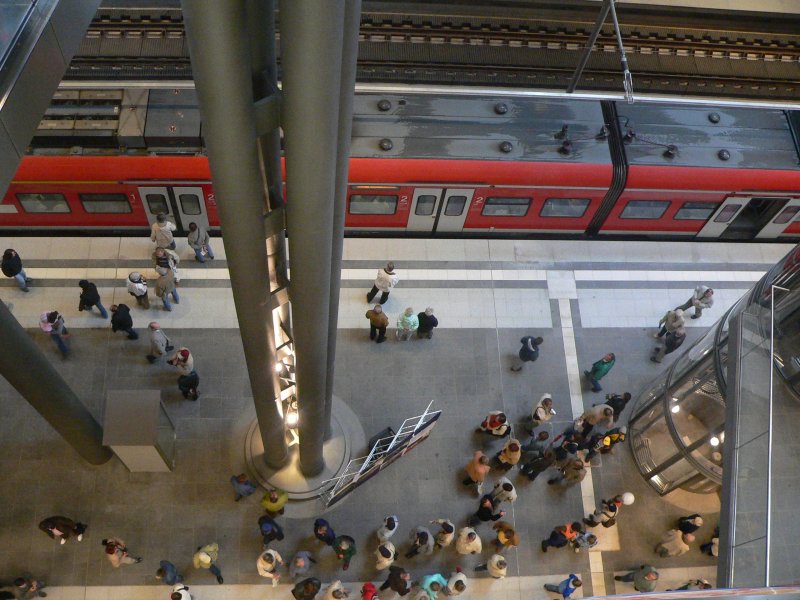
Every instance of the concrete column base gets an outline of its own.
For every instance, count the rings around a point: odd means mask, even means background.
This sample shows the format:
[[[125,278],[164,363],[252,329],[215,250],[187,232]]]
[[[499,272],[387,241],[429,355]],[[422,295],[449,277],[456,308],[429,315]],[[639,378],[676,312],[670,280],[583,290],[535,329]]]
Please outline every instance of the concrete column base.
[[[333,400],[331,424],[332,435],[323,444],[324,471],[316,477],[307,477],[300,471],[299,456],[299,446],[295,444],[289,447],[289,461],[280,471],[270,468],[263,459],[264,449],[257,421],[253,420],[248,429],[245,441],[245,456],[248,468],[261,486],[282,488],[288,492],[290,501],[286,506],[284,516],[288,518],[305,518],[317,515],[325,511],[325,506],[319,496],[333,486],[324,482],[341,474],[351,459],[364,456],[368,453],[366,436],[357,415],[340,399],[334,395]]]

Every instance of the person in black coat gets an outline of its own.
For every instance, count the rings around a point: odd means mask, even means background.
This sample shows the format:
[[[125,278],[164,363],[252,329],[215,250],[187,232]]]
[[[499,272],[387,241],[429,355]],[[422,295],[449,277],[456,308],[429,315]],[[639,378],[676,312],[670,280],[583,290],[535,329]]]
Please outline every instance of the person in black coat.
[[[381,592],[389,588],[401,596],[407,595],[411,590],[411,575],[404,568],[393,565],[389,567],[389,575],[387,579],[380,587]]]
[[[494,502],[492,497],[489,493],[481,497],[478,510],[468,519],[468,526],[474,526],[482,522],[497,521],[507,514],[502,510],[495,512],[497,506]]]
[[[33,280],[28,278],[22,267],[22,263],[21,259],[14,249],[5,249],[0,265],[0,269],[5,276],[16,280],[19,287],[23,292],[29,292],[28,284]]]
[[[613,421],[615,423],[617,422],[622,412],[632,397],[630,393],[626,392],[621,395],[617,394],[607,394],[605,403],[612,408],[614,412]]]
[[[433,308],[429,307],[424,311],[418,314],[419,326],[417,330],[417,337],[431,339],[432,337],[433,329],[438,326],[438,319],[433,314]]]
[[[112,330],[113,332],[122,331],[127,332],[129,341],[138,339],[138,334],[134,331],[132,318],[130,315],[130,308],[124,304],[115,305],[117,304],[111,306],[112,315],[111,320]]]
[[[532,482],[540,474],[553,466],[556,460],[556,456],[552,449],[547,448],[541,456],[525,463],[521,468],[522,473],[528,477]]]
[[[80,311],[89,310],[93,307],[97,307],[102,318],[108,318],[108,314],[101,301],[96,285],[86,280],[80,280],[78,284],[82,291],[81,291],[78,310]]]
[[[274,519],[268,515],[264,515],[258,519],[258,523],[260,532],[263,538],[264,548],[271,542],[275,540],[280,541],[284,539],[284,534],[282,529]]]
[[[520,339],[521,347],[518,353],[518,359],[517,364],[513,365],[510,369],[515,372],[519,372],[526,362],[532,362],[538,359],[539,351],[539,347],[543,342],[543,338],[530,336],[526,336]]]
[[[703,518],[697,513],[691,515],[680,517],[677,524],[677,528],[684,534],[694,534],[703,524]]]
[[[311,577],[303,580],[295,585],[291,592],[296,600],[314,600],[321,589],[321,583],[319,579]]]

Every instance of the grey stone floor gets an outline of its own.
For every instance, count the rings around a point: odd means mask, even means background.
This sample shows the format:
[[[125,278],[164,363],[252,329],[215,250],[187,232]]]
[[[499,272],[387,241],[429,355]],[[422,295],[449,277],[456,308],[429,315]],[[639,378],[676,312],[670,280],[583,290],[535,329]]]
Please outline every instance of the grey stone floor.
[[[99,468],[86,465],[4,381],[0,380],[3,417],[0,421],[0,466],[4,485],[0,486],[0,582],[30,570],[47,577],[51,585],[125,585],[150,583],[159,560],[167,559],[189,572],[192,553],[198,545],[217,540],[222,548],[219,563],[227,583],[256,583],[259,579],[254,566],[261,545],[256,522],[261,513],[255,496],[234,504],[228,478],[243,468],[243,439],[253,414],[241,345],[237,330],[169,330],[172,340],[193,349],[203,391],[199,403],[184,402],[175,385],[176,374],[165,365],[150,366],[144,359],[147,344],[97,330],[74,330],[72,358],[62,362],[50,340],[34,330],[31,334],[100,420],[105,391],[119,389],[159,389],[178,430],[177,467],[172,474],[130,474],[116,458]],[[374,532],[385,514],[399,514],[402,528],[394,538],[403,551],[408,530],[437,517],[450,517],[459,527],[476,506],[475,497],[460,484],[462,468],[477,447],[492,451],[502,445],[472,433],[487,410],[502,408],[517,421],[529,413],[532,402],[544,392],[552,392],[559,412],[557,430],[571,420],[563,344],[554,306],[554,330],[542,331],[467,329],[438,331],[433,340],[370,344],[365,330],[339,330],[336,393],[359,414],[368,437],[386,426],[398,427],[404,418],[419,414],[432,398],[444,414],[429,440],[365,485],[326,515],[338,533],[353,535],[360,550],[349,572],[339,571],[330,550],[318,551],[320,579],[375,580],[373,565]],[[628,489],[638,498],[619,524],[622,551],[602,553],[607,573],[646,562],[673,568],[714,564],[697,550],[676,559],[656,559],[652,548],[682,510],[658,497],[638,474],[626,445],[593,471],[597,499]],[[588,570],[589,556],[561,550],[542,554],[538,546],[553,526],[583,516],[579,488],[556,492],[540,477],[535,483],[520,482],[520,498],[513,507],[513,520],[522,536],[522,547],[510,553],[513,574],[534,575]],[[603,383],[608,391],[637,391],[661,369],[647,360],[653,332],[640,329],[581,329],[576,322],[576,342],[583,369],[607,351],[617,351],[619,362]],[[50,514],[63,514],[90,524],[84,542],[60,547],[37,529],[37,522]],[[311,536],[311,519],[284,519],[287,539],[276,546],[287,560],[299,548],[321,549]],[[132,552],[144,555],[144,564],[112,571],[98,541],[112,534],[125,540]],[[522,333],[536,333],[546,338],[538,361],[518,375],[507,370]],[[427,559],[399,560],[417,575],[461,564],[465,569],[481,562],[478,557],[460,558],[451,550]],[[709,514],[697,540],[705,542],[718,517]],[[211,575],[191,572],[190,583],[214,583]],[[586,407],[602,397],[584,390]],[[486,557],[491,531],[484,525]],[[690,329],[688,344],[701,332]]]

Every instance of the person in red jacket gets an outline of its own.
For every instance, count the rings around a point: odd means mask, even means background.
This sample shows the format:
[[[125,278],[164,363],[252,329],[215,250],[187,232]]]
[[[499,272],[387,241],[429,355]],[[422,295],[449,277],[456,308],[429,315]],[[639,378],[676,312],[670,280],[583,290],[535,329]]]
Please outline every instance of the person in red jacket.
[[[378,594],[378,590],[374,584],[369,581],[362,586],[361,591],[361,600],[376,600],[379,598]]]

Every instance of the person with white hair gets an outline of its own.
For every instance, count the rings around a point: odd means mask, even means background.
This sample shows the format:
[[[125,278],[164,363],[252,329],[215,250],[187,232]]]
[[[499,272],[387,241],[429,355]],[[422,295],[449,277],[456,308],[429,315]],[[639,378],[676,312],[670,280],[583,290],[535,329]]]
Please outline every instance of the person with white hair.
[[[687,302],[675,308],[677,309],[687,310],[691,307],[694,307],[694,313],[691,317],[693,320],[699,318],[702,314],[703,309],[711,308],[713,301],[714,289],[704,285],[698,285],[695,289],[692,295]]]
[[[382,292],[379,302],[381,304],[385,304],[389,297],[391,290],[396,286],[399,281],[399,277],[394,270],[395,265],[390,260],[386,266],[378,271],[373,287],[366,295],[366,299],[367,303],[371,303],[374,297],[377,295],[378,291]]]
[[[417,337],[431,339],[433,333],[433,329],[439,325],[438,320],[434,315],[434,309],[430,307],[427,307],[424,312],[420,312],[417,316],[419,324],[417,331]]]
[[[418,330],[419,326],[419,320],[412,307],[409,307],[398,317],[396,334],[398,339],[407,340],[411,339],[412,334]]]
[[[683,533],[688,534],[693,534],[702,526],[704,521],[700,515],[695,513],[691,515],[680,517],[677,524],[677,528]]]
[[[127,282],[127,290],[130,295],[134,296],[139,306],[145,309],[149,309],[150,307],[147,284],[147,280],[139,272],[135,271],[129,274]]]

